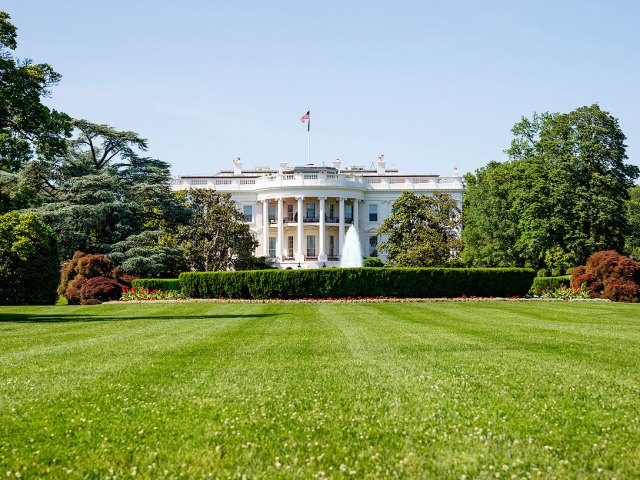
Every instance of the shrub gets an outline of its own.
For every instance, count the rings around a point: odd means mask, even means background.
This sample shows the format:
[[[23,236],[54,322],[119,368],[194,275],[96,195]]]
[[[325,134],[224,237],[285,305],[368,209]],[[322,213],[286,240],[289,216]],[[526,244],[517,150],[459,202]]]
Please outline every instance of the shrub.
[[[57,237],[51,228],[44,223],[35,215],[31,213],[20,214],[16,212],[11,212],[0,216],[0,304],[12,304],[16,305],[33,304],[55,304],[58,298],[56,288],[59,278],[60,255]]]
[[[181,289],[179,279],[164,279],[146,278],[141,279],[136,279],[131,282],[131,287],[137,290],[144,289],[150,291],[156,290],[165,291],[180,291]]]
[[[384,264],[379,258],[375,257],[368,257],[370,258],[365,258],[363,261],[363,266],[366,267],[375,268],[379,268],[384,267]]]
[[[640,263],[611,250],[596,253],[587,259],[586,265],[574,268],[571,277],[571,284],[575,289],[585,282],[590,298],[603,298],[615,301],[638,302],[640,298]]]
[[[545,268],[542,268],[538,270],[536,274],[536,277],[543,278],[547,278],[551,276],[551,274],[549,270]]]
[[[124,285],[128,285],[133,278],[125,274],[120,269],[116,268],[114,263],[102,254],[87,254],[76,250],[71,260],[63,266],[60,276],[60,284],[58,288],[58,294],[62,295],[68,300],[69,304],[77,304],[81,303],[82,299],[81,289],[88,280],[92,278],[101,277],[113,279]]]
[[[183,293],[193,298],[253,298],[257,299],[278,298],[333,298],[386,296],[412,298],[474,296],[522,296],[529,290],[534,276],[533,270],[513,268],[477,269],[420,268],[347,268],[343,269],[327,269],[215,272],[184,272],[179,277]]]
[[[95,300],[101,302],[120,299],[125,286],[114,279],[100,276],[86,280],[82,286],[80,293],[81,302],[85,302],[91,300]]]
[[[529,293],[537,294],[548,290],[555,291],[562,286],[567,287],[570,285],[570,276],[566,275],[565,276],[551,277],[537,277],[533,279],[533,283],[530,289]]]

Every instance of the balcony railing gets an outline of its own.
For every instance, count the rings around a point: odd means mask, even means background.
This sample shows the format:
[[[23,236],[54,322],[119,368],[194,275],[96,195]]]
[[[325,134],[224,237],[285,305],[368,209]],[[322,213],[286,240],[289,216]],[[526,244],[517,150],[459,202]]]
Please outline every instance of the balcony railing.
[[[283,223],[297,223],[298,219],[297,213],[293,215],[287,215],[283,217]],[[303,216],[303,223],[319,223],[321,217],[315,216]],[[325,215],[325,222],[335,224],[340,223],[340,217],[336,216],[331,216]],[[269,223],[273,225],[278,223],[277,217],[269,217]],[[345,224],[352,224],[354,221],[353,217],[345,217]]]
[[[323,187],[347,187],[368,190],[402,189],[415,190],[462,189],[462,177],[454,177],[395,175],[369,175],[365,176],[351,173],[327,174],[323,173],[311,174],[307,173],[285,174],[272,173],[267,175],[250,178],[239,176],[222,177],[218,176],[204,177],[180,177],[172,180],[171,185],[177,190],[181,188],[212,188],[223,191],[253,191],[278,187],[316,186]]]

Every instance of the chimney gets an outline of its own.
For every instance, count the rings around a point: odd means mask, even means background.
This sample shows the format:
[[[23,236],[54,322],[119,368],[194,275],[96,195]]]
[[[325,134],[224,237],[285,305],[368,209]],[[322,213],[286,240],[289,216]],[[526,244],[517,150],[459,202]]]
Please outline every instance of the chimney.
[[[333,167],[339,172],[340,171],[341,161],[338,159],[337,159],[332,162]]]
[[[384,175],[386,171],[385,167],[386,163],[384,159],[384,155],[380,155],[378,158],[377,163],[377,174],[380,175]]]
[[[233,160],[234,170],[234,175],[240,175],[242,172],[242,167],[243,163],[240,158],[241,157],[238,157]]]
[[[452,174],[452,177],[460,177],[460,174],[458,169],[456,168],[458,167],[454,167]]]
[[[283,174],[284,169],[287,167],[287,162],[278,162],[278,170],[279,174]]]

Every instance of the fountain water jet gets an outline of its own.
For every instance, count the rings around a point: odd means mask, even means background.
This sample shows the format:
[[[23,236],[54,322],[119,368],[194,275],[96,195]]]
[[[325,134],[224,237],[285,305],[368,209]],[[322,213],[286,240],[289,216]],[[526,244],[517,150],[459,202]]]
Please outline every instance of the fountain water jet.
[[[343,245],[343,251],[340,258],[340,268],[355,267],[362,267],[362,258],[360,242],[357,230],[354,225],[351,225],[346,233]]]

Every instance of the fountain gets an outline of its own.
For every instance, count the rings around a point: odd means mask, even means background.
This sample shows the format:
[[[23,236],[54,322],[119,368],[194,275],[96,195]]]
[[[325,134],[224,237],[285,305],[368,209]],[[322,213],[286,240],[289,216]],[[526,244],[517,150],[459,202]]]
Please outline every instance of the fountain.
[[[361,248],[358,233],[355,226],[351,225],[346,233],[343,246],[343,251],[340,260],[340,268],[353,267],[362,267],[362,259]]]

